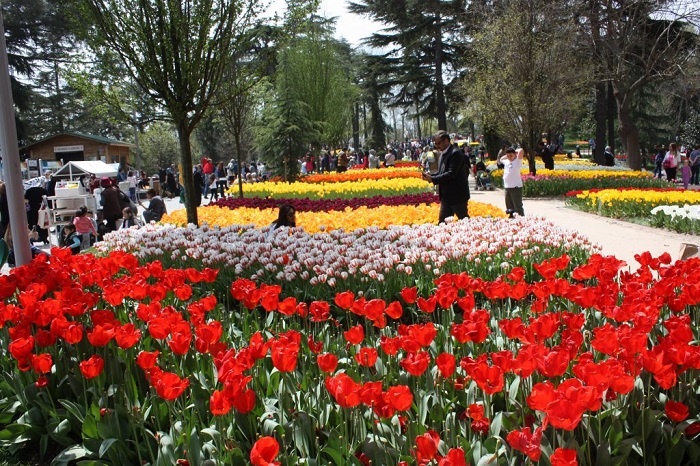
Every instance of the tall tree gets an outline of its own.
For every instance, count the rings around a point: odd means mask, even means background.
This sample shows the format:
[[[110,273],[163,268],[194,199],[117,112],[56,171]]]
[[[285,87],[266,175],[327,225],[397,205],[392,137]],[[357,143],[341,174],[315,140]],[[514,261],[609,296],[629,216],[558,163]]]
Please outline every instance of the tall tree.
[[[697,24],[700,8],[696,2],[661,0],[591,0],[581,2],[579,19],[584,33],[589,39],[597,69],[596,79],[603,83],[610,83],[617,106],[618,132],[627,157],[628,168],[641,169],[641,158],[639,124],[634,117],[635,96],[650,84],[678,79],[683,74],[687,64],[696,57],[698,48],[698,37],[691,24]],[[597,92],[602,95],[602,87]]]
[[[32,121],[32,108],[37,101],[48,103],[44,98],[50,98],[56,101],[56,96],[50,94],[32,81],[37,73],[53,69],[57,71],[61,64],[65,62],[71,43],[70,39],[71,33],[70,28],[66,26],[64,11],[58,0],[4,0],[0,5],[3,11],[9,65],[13,72],[10,77],[14,103],[16,107],[16,119],[19,145],[24,145],[37,138],[36,122]],[[42,115],[46,119],[58,120],[63,113],[53,113]],[[51,87],[56,88],[55,83],[59,72],[55,72]],[[39,122],[40,128],[43,122]]]
[[[529,156],[530,173],[536,173],[534,151],[542,134],[558,130],[572,109],[579,105],[586,77],[585,70],[573,54],[562,52],[572,50],[574,38],[572,31],[573,24],[567,19],[571,16],[565,1],[553,2],[545,0],[514,0],[507,3],[500,14],[491,16],[475,39],[474,48],[475,76],[465,81],[466,94],[470,97],[475,116],[483,119],[484,125],[512,142],[521,144]],[[552,22],[557,24],[556,28],[551,27]],[[547,11],[546,17],[542,12]]]
[[[447,89],[461,73],[463,63],[467,56],[467,41],[463,40],[467,29],[466,0],[358,0],[347,3],[349,11],[369,17],[387,26],[382,32],[373,33],[366,41],[369,46],[385,51],[379,54],[390,66],[390,72],[382,77],[385,82],[398,88],[393,104],[404,106],[414,105],[417,99],[420,103],[420,115],[437,119],[439,128],[447,129],[447,116],[449,112],[449,103],[446,98]]]
[[[89,10],[105,41],[117,52],[135,81],[157,102],[166,108],[177,130],[180,148],[180,163],[185,190],[185,203],[188,223],[198,224],[194,195],[193,168],[190,136],[208,108],[215,93],[221,84],[223,75],[236,44],[237,35],[246,34],[252,25],[260,5],[260,0],[86,0]]]

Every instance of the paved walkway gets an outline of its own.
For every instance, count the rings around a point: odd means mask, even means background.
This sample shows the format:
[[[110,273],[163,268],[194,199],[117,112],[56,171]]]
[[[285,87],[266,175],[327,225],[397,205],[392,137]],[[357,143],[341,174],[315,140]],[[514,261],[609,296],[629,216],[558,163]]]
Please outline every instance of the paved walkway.
[[[563,200],[553,199],[529,199],[525,198],[523,203],[526,216],[533,216],[542,217],[560,227],[580,232],[589,238],[592,242],[600,244],[604,255],[613,255],[625,261],[635,269],[637,264],[633,256],[648,250],[655,258],[667,251],[675,261],[679,257],[679,253],[682,243],[700,244],[700,237],[684,234],[680,234],[666,230],[643,226],[579,211],[566,207]],[[492,204],[505,209],[504,193],[501,189],[494,191],[471,191],[471,200]]]

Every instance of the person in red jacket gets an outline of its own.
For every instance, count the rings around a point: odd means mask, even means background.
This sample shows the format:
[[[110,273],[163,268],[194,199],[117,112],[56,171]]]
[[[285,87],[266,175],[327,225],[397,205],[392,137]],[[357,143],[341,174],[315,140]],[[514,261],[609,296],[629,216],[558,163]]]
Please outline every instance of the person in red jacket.
[[[211,159],[205,158],[203,160],[203,165],[202,170],[204,174],[204,179],[209,181],[210,176],[214,171],[214,166]],[[209,183],[205,181],[205,185],[203,191],[203,195],[205,199],[209,192]]]

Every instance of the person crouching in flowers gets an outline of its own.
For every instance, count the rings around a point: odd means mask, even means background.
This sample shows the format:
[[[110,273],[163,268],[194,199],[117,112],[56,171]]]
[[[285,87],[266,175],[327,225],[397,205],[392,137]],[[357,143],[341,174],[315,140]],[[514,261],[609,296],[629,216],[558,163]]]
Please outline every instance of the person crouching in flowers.
[[[270,229],[267,235],[268,239],[272,236],[274,231],[281,227],[295,227],[296,223],[295,210],[293,206],[289,204],[284,204],[280,206],[279,211],[278,218],[271,224]]]
[[[62,246],[67,247],[71,249],[72,254],[78,254],[81,249],[82,240],[82,236],[77,233],[75,224],[68,224],[63,227],[62,234]]]

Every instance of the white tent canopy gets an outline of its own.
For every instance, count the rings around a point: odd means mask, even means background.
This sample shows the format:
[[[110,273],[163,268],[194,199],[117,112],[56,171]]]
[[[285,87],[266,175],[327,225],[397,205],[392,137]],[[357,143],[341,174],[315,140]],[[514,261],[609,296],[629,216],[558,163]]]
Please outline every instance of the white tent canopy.
[[[95,174],[96,177],[113,177],[117,175],[119,164],[107,164],[101,161],[71,161],[66,164],[56,171],[52,176],[60,178],[68,178],[71,180],[77,179],[82,175],[86,175]]]

